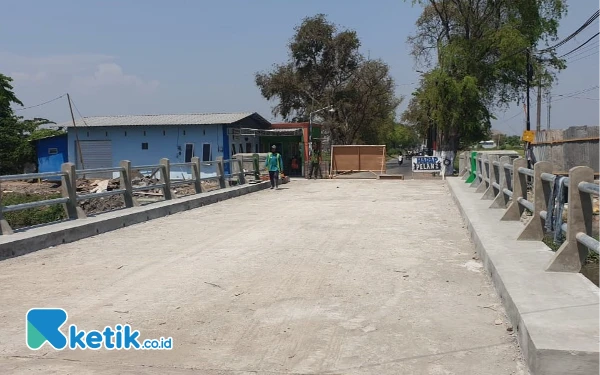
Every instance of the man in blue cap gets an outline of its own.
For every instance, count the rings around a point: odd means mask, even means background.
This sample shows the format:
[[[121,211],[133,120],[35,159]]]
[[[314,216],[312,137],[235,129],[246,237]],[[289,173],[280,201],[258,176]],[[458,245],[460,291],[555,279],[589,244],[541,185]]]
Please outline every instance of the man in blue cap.
[[[277,151],[276,145],[272,145],[271,152],[267,154],[266,161],[266,166],[269,173],[270,180],[271,184],[271,189],[274,189],[278,187],[279,174],[283,171],[283,167],[281,155]]]

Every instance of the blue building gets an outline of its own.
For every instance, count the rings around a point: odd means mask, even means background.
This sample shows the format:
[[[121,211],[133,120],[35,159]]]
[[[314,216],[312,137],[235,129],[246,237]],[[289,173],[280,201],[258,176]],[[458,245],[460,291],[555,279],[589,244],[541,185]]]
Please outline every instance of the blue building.
[[[141,115],[85,117],[77,120],[75,126],[71,123],[64,123],[68,130],[68,160],[76,164],[77,169],[88,169],[118,166],[120,160],[128,160],[135,166],[157,164],[161,158],[168,158],[171,163],[190,162],[192,157],[197,156],[203,161],[214,161],[218,156],[228,160],[233,154],[241,152],[257,152],[259,148],[259,138],[251,133],[244,135],[243,129],[268,129],[271,124],[257,113],[232,113],[228,114]],[[175,167],[171,171],[171,178],[191,178],[190,169]],[[215,168],[204,165],[201,169],[202,177],[214,176],[216,172]]]
[[[60,171],[62,164],[68,161],[68,134],[63,134],[40,139],[33,142],[36,150],[37,162],[37,169],[39,173],[48,172],[53,172]],[[59,180],[60,176],[53,179]]]

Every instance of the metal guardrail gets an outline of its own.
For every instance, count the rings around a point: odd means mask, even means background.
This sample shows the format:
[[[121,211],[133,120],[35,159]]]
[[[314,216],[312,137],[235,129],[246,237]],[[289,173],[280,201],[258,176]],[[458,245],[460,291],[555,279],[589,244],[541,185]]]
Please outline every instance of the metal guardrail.
[[[524,210],[531,212],[532,218],[519,235],[517,240],[543,240],[548,231],[554,233],[556,238],[564,236],[564,240],[546,270],[565,272],[579,272],[588,252],[600,253],[600,242],[592,236],[593,205],[592,197],[599,197],[600,187],[594,180],[594,172],[591,168],[582,166],[571,169],[568,177],[552,174],[552,164],[548,162],[537,162],[532,169],[527,168],[527,161],[521,157],[510,161],[510,157],[485,156],[479,152],[476,158],[476,171],[471,171],[471,152],[461,155],[466,160],[465,173],[473,173],[477,178],[473,185],[484,194],[482,198],[494,200],[490,208],[506,209],[501,220],[520,220]],[[563,209],[568,203],[567,219],[566,223],[561,222]],[[528,180],[532,181],[531,200],[528,200]]]
[[[132,193],[158,189],[162,190],[165,201],[173,198],[171,187],[193,184],[195,189],[195,195],[205,192],[201,181],[218,179],[220,189],[226,188],[228,182],[230,186],[233,181],[240,185],[246,183],[246,172],[244,172],[241,160],[233,159],[209,161],[200,161],[198,157],[194,157],[191,162],[171,164],[167,158],[160,159],[160,164],[132,166],[129,161],[121,161],[118,167],[88,169],[76,170],[74,163],[63,163],[61,171],[53,172],[0,176],[0,182],[42,179],[59,176],[61,177],[61,198],[49,199],[7,206],[2,206],[2,198],[0,189],[0,235],[6,235],[14,233],[12,229],[4,218],[3,213],[12,212],[44,206],[63,204],[68,219],[79,219],[87,217],[78,203],[86,200],[120,195],[124,197],[125,207],[128,208],[140,205]],[[120,189],[84,194],[77,194],[77,177],[95,173],[112,173],[119,173]],[[132,186],[132,170],[141,171],[151,171],[152,175],[159,171],[159,182],[145,186]],[[180,168],[185,167],[191,170],[192,178],[188,180],[171,180],[171,167]],[[201,177],[202,166],[216,166],[216,177]],[[254,170],[251,174],[259,176],[258,154],[255,154]],[[224,164],[230,164],[229,173],[225,173]]]
[[[34,173],[15,175],[8,175],[0,176],[0,182],[4,181],[5,182],[9,181],[30,180],[44,179],[50,177],[62,176],[66,174],[63,172],[45,172],[43,173]]]

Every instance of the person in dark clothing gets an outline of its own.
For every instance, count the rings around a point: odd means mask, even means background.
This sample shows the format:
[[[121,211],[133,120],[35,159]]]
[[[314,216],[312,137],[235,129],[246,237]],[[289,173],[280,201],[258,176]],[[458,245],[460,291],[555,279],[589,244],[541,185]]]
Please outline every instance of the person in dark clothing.
[[[314,172],[315,179],[317,179],[317,173],[322,179],[322,174],[320,165],[322,158],[321,160],[321,155],[320,150],[316,147],[315,147],[312,153],[311,158],[311,164],[309,176],[309,179],[311,179]]]

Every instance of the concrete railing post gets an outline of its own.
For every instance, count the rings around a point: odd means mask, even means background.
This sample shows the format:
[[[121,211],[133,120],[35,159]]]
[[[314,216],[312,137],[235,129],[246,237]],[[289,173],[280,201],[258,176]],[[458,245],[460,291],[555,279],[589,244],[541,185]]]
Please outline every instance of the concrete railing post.
[[[201,165],[199,157],[192,157],[191,161],[192,163],[192,176],[194,180],[194,185],[196,195],[197,194],[204,192],[202,187],[201,180]]]
[[[484,193],[487,189],[489,185],[489,167],[488,169],[489,155],[487,154],[482,154],[480,163],[481,165],[481,183],[477,186],[476,193]]]
[[[462,152],[459,156],[459,169],[458,176],[461,177],[466,173],[465,168],[465,164],[466,152]]]
[[[13,230],[12,229],[6,220],[4,219],[2,211],[2,190],[0,185],[0,235],[4,235],[13,234]]]
[[[71,163],[63,163],[61,167],[63,174],[61,177],[61,193],[63,198],[69,198],[68,202],[63,205],[67,216],[70,219],[79,219],[86,218],[84,211],[79,206],[77,199],[77,177],[75,164]]]
[[[511,158],[508,156],[502,156],[499,160],[500,165],[497,169],[497,177],[499,180],[500,189],[494,200],[489,208],[500,208],[505,209],[509,201],[509,197],[504,193],[504,189],[508,189],[508,181],[510,178],[510,170],[504,168],[504,164],[510,164]]]
[[[526,198],[527,192],[527,181],[525,175],[518,173],[518,169],[527,166],[527,160],[520,157],[513,160],[512,189],[513,194],[511,200],[511,202],[501,220],[504,221],[517,221],[521,219],[524,209],[518,202],[518,198]]]
[[[558,250],[546,269],[546,271],[578,273],[585,262],[589,251],[587,247],[579,243],[576,238],[577,234],[581,232],[586,234],[592,237],[592,225],[593,205],[591,196],[587,193],[581,192],[577,186],[582,182],[594,182],[594,171],[591,167],[580,166],[572,168],[569,172],[568,201],[567,224],[567,231],[565,240]]]
[[[497,181],[498,176],[496,172],[498,167],[495,167],[493,163],[498,160],[498,155],[488,155],[488,162],[486,166],[486,171],[488,179],[487,188],[484,193],[481,199],[484,200],[493,200],[497,194],[497,189],[493,185],[494,182],[499,183],[498,179]]]
[[[245,174],[243,166],[243,162],[241,159],[237,159],[237,163],[239,171],[238,178],[239,184],[242,185],[246,183],[245,178]]]
[[[222,157],[218,157],[217,160],[217,171],[219,183],[220,188],[222,189],[226,188],[225,177],[224,162]]]
[[[131,178],[132,175],[131,170],[131,162],[127,160],[120,161],[121,172],[120,173],[120,187],[125,190],[124,197],[125,206],[128,208],[132,207],[139,206],[139,204],[133,195],[133,190]]]
[[[260,180],[260,170],[259,155],[255,153],[254,155],[253,153],[253,160],[254,178],[256,181]]]
[[[462,181],[463,180],[467,180],[468,179],[470,175],[470,171],[471,159],[470,152],[466,151],[464,154],[464,163],[463,168],[464,172],[461,176]]]
[[[547,205],[551,192],[550,184],[543,181],[541,177],[541,173],[552,173],[552,163],[545,161],[541,161],[534,164],[533,191],[533,201],[534,211],[531,219],[519,235],[518,240],[532,240],[539,241],[544,239],[544,225],[545,221],[541,215],[541,211],[547,211]],[[527,196],[525,192],[525,197]]]
[[[172,196],[170,178],[170,160],[165,158],[160,159],[161,170],[160,181],[163,185],[163,192],[165,200],[171,200]]]

